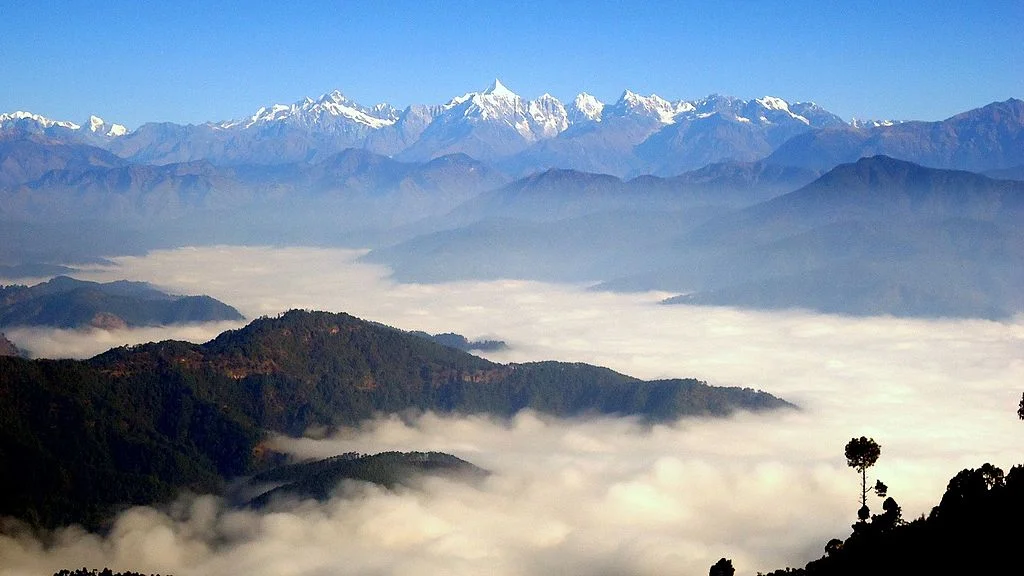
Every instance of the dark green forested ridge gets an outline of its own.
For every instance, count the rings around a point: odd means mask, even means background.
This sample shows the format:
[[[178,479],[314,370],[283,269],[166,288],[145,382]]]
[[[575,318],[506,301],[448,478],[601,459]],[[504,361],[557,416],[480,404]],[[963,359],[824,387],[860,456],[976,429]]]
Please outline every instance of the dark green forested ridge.
[[[527,407],[555,415],[626,414],[657,421],[689,415],[726,415],[737,409],[764,410],[793,406],[767,393],[749,389],[713,387],[693,379],[646,382],[593,365],[551,362],[501,365],[403,331],[340,314],[294,310],[275,318],[262,318],[201,345],[172,341],[117,348],[85,361],[0,358],[0,469],[14,472],[0,475],[0,515],[12,515],[46,527],[77,521],[95,527],[119,506],[170,499],[182,487],[201,492],[221,491],[225,479],[257,470],[265,450],[262,441],[267,430],[296,435],[310,427],[350,425],[378,414],[417,410],[509,416]]]

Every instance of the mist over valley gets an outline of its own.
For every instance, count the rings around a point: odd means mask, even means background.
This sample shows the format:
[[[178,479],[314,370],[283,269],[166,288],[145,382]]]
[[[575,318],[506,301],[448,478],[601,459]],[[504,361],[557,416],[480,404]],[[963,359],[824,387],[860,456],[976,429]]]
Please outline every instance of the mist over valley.
[[[9,6],[0,52],[8,55],[0,108],[0,576],[449,575],[815,576],[994,573],[1014,561],[1024,503],[1020,434],[1024,412],[1024,89],[1018,69],[1021,5],[997,0],[984,6],[906,4],[880,14],[875,6],[739,4],[628,6],[611,3],[337,5],[232,7],[203,3],[136,6]]]

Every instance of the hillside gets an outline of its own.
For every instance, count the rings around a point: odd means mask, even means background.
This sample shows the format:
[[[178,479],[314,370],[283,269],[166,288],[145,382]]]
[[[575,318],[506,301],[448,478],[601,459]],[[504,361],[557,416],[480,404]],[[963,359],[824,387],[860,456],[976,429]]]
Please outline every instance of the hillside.
[[[765,576],[843,576],[859,574],[888,575],[1002,573],[1018,562],[1016,552],[1021,534],[1019,520],[1024,511],[1024,467],[1015,465],[1005,477],[1002,470],[989,463],[975,469],[965,469],[950,480],[941,501],[927,516],[909,521],[902,519],[899,507],[893,500],[885,513],[873,516],[870,522],[859,522],[853,525],[853,533],[844,541],[836,539],[828,543],[825,556],[809,563],[803,568],[776,570]]]
[[[29,287],[20,285],[0,286],[0,326],[47,326],[61,328],[77,328],[90,327],[106,329],[228,320],[243,320],[242,315],[232,307],[208,296],[175,296],[159,291],[145,283],[124,281],[101,283],[83,281],[64,276]]]
[[[0,356],[17,356],[21,355],[21,351],[2,333],[0,333]]]
[[[793,407],[785,401],[752,389],[718,388],[692,379],[646,382],[596,366],[562,363],[496,364],[419,336],[342,314],[293,311],[276,318],[262,318],[201,345],[171,341],[114,349],[86,361],[55,361],[0,357],[0,398],[0,468],[17,472],[0,476],[0,515],[12,515],[46,527],[78,521],[96,527],[119,506],[168,500],[182,487],[201,492],[220,492],[226,479],[254,471],[261,464],[262,440],[267,430],[297,435],[312,426],[350,426],[377,414],[427,410],[443,413],[482,413],[509,417],[525,407],[563,417],[602,414],[634,415],[653,421],[696,415],[725,416],[736,410],[759,411]]]
[[[460,480],[475,481],[485,478],[488,472],[464,460],[448,454],[437,452],[388,452],[374,455],[345,454],[325,459],[286,465],[254,475],[247,482],[248,487],[274,486],[261,492],[248,503],[257,507],[265,506],[275,499],[284,497],[327,499],[332,495],[343,480],[350,480],[372,483],[388,488],[411,485],[424,476],[441,477]]]

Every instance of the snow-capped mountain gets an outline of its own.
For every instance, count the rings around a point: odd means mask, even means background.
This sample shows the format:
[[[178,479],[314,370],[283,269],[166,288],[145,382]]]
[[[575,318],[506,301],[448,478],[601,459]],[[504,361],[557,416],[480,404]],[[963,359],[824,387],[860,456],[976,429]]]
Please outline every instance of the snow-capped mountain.
[[[16,111],[12,113],[0,113],[0,128],[8,128],[16,126],[20,126],[27,127],[32,126],[40,129],[53,128],[62,128],[70,130],[79,130],[81,126],[69,121],[56,121],[40,115],[29,112],[21,111]]]
[[[577,95],[573,102],[567,109],[569,123],[574,124],[589,121],[600,122],[605,105],[599,100],[593,96],[584,92]]]
[[[203,160],[224,164],[274,164],[298,161],[316,161],[348,148],[364,148],[371,134],[393,126],[400,120],[398,111],[388,103],[365,107],[348,98],[338,89],[314,99],[308,97],[291,104],[275,104],[264,106],[249,116],[234,120],[208,123],[195,126],[181,126],[169,124],[146,124],[110,148],[116,153],[134,160],[157,164]]]
[[[93,114],[83,125],[69,121],[56,120],[34,113],[22,111],[17,111],[12,113],[0,113],[0,131],[11,131],[15,130],[30,134],[38,134],[74,143],[82,142],[96,145],[101,144],[110,139],[125,136],[128,132],[127,128],[120,124],[108,123]]]
[[[851,118],[849,125],[854,128],[868,128],[866,129],[892,126],[900,123],[900,121],[892,120],[881,120],[865,119]]]
[[[545,93],[536,100],[530,102],[528,106],[531,125],[534,134],[538,139],[554,137],[568,128],[569,122],[567,110],[559,100],[549,94]]]
[[[337,90],[288,104],[270,104],[237,119],[196,125],[147,124],[132,132],[94,116],[82,125],[49,120],[26,112],[0,115],[0,126],[31,124],[31,131],[99,146],[131,160],[157,164],[202,160],[223,164],[268,164],[292,162],[314,162],[348,148],[359,148],[405,160],[420,161],[460,152],[520,174],[553,167],[607,172],[621,176],[652,171],[666,174],[720,160],[749,160],[763,157],[787,139],[808,130],[835,125],[845,125],[841,119],[812,103],[794,103],[772,96],[748,100],[717,95],[695,100],[675,100],[625,90],[617,101],[607,105],[595,97],[582,92],[567,106],[547,92],[529,101],[496,79],[486,90],[465,93],[442,104],[410,106],[400,111],[386,103],[364,107]]]
[[[812,103],[789,103],[784,99],[772,96],[745,100],[728,96],[712,95],[702,99],[675,105],[682,111],[673,116],[672,123],[652,135],[636,147],[635,154],[644,160],[642,171],[665,175],[672,175],[724,160],[751,161],[763,158],[788,139],[815,129],[844,124],[843,120]]]
[[[371,129],[377,129],[394,124],[398,118],[398,112],[392,106],[383,103],[367,108],[347,98],[337,89],[315,100],[309,97],[290,105],[278,104],[262,107],[254,114],[247,119],[221,123],[219,127],[227,129],[239,127],[246,129],[257,128],[262,125],[281,123],[320,131],[331,132],[348,123],[353,123]]]
[[[563,104],[551,95],[545,94],[533,101],[527,101],[496,79],[489,88],[481,92],[472,92],[452,99],[424,130],[418,140],[398,156],[405,159],[420,160],[452,153],[465,153],[480,159],[491,161],[514,154],[541,140],[555,137],[569,127],[568,114]]]
[[[93,114],[89,119],[88,124],[88,128],[91,133],[111,137],[118,137],[126,135],[128,131],[125,126],[118,124],[108,123]]]
[[[634,115],[652,118],[663,124],[671,124],[677,112],[676,105],[654,94],[646,97],[626,89],[615,104],[605,107],[602,113],[603,117],[611,115],[621,116]]]

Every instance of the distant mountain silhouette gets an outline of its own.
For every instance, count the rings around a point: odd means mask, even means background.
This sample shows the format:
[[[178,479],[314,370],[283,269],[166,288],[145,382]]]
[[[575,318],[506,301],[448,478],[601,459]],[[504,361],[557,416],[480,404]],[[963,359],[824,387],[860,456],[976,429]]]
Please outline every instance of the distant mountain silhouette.
[[[16,285],[0,286],[0,326],[49,326],[61,328],[79,328],[83,327],[118,328],[243,319],[237,310],[208,296],[172,296],[141,282],[118,281],[104,284],[77,280],[66,276],[59,276],[49,281],[29,287]]]
[[[128,161],[100,148],[85,144],[59,142],[37,135],[11,134],[0,134],[0,188],[35,181],[52,170],[63,170],[74,173],[97,167],[112,168],[127,165]]]
[[[674,268],[634,279],[632,284],[690,292],[668,302],[749,306],[761,308],[808,308],[838,313],[1005,318],[1024,309],[1020,287],[1024,285],[1024,240],[1019,224],[1024,218],[1024,183],[991,179],[969,172],[931,169],[879,155],[837,168],[800,190],[706,223],[679,241],[680,255]]]
[[[834,127],[805,133],[794,137],[780,146],[766,158],[766,162],[822,170],[863,157],[881,154],[935,168],[981,171],[1010,168],[1024,164],[1024,101],[1012,98],[1003,102],[997,102],[959,114],[940,122],[906,122],[870,128]]]

